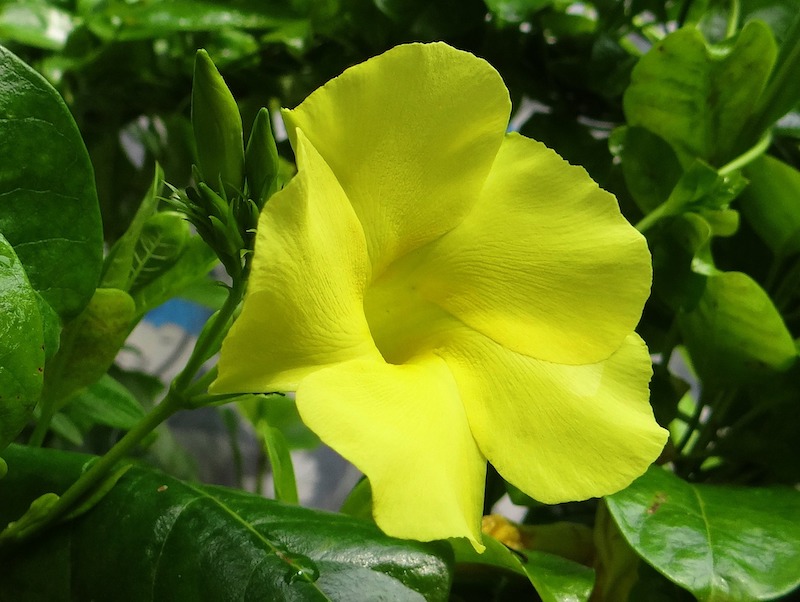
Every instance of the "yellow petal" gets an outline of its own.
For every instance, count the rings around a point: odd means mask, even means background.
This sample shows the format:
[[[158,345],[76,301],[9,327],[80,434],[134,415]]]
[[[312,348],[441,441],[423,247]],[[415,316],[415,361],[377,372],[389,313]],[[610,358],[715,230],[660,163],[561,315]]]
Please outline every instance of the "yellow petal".
[[[637,335],[631,333],[619,350],[604,362],[580,366],[552,364],[513,353],[475,332],[469,333],[465,330],[445,356],[458,385],[473,433],[483,453],[504,478],[532,497],[545,503],[558,503],[602,496],[622,489],[643,473],[658,456],[666,442],[667,434],[655,421],[649,402],[648,382],[651,374],[650,361],[646,346]]]
[[[302,377],[323,366],[362,357],[380,357],[372,341],[363,311],[363,292],[371,273],[363,232],[350,204],[330,170],[311,144],[298,131],[297,146],[298,174],[285,189],[272,197],[263,210],[259,223],[252,270],[242,311],[224,342],[218,367],[219,375],[211,389],[213,393],[294,390]]]
[[[304,131],[336,175],[363,224],[372,263],[378,274],[388,262],[452,229],[468,213],[488,173],[507,126],[510,109],[509,95],[498,73],[487,62],[441,43],[402,45],[350,69],[310,95],[298,108],[283,113],[292,139],[296,127]]]
[[[434,355],[400,366],[380,362],[359,360],[318,371],[303,380],[297,392],[297,406],[304,421],[322,440],[355,465],[369,478],[373,495],[373,514],[378,525],[389,535],[426,541],[454,537],[466,537],[481,551],[480,532],[486,462],[473,439],[455,383],[445,363]]]
[[[592,363],[607,358],[635,328],[649,292],[651,277],[650,258],[645,239],[624,219],[613,196],[599,188],[582,168],[572,166],[542,144],[512,133],[506,138],[478,202],[466,219],[454,230],[400,263],[414,263],[421,295],[445,308],[461,320],[507,348],[544,360],[570,364]]]

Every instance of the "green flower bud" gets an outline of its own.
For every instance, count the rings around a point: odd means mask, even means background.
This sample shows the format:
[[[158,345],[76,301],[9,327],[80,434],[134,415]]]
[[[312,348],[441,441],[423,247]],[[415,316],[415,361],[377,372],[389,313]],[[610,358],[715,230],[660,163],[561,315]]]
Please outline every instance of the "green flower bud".
[[[252,128],[245,155],[245,169],[250,198],[254,200],[259,208],[263,207],[264,203],[276,190],[279,164],[278,153],[271,128],[269,111],[265,108],[261,108],[257,115]]]
[[[199,167],[204,181],[216,191],[221,193],[224,186],[230,197],[242,189],[244,174],[244,156],[242,122],[237,105],[229,89],[206,51],[201,49],[196,53],[192,94],[192,125],[197,148]]]

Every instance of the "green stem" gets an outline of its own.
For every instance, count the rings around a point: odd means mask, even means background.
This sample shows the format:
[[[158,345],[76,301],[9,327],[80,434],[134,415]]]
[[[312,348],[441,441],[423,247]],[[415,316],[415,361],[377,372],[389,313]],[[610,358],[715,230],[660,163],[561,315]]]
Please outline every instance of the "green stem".
[[[726,32],[726,38],[731,38],[737,33],[740,16],[740,0],[731,0],[731,3]]]
[[[243,295],[244,285],[244,279],[238,277],[229,291],[227,299],[218,312],[212,316],[201,334],[185,367],[174,380],[170,388],[171,392],[184,398],[187,391],[190,387],[195,376],[205,362],[217,352],[221,344],[221,340],[227,332],[230,323]]]
[[[66,490],[41,519],[33,523],[20,521],[16,530],[13,525],[0,534],[0,543],[27,539],[68,514],[97,484],[101,482],[128,453],[158,426],[176,412],[189,407],[201,396],[189,397],[187,393],[195,376],[202,366],[217,350],[243,295],[244,280],[240,278],[235,281],[222,308],[210,319],[198,340],[186,365],[173,382],[164,400],[145,416],[104,455],[100,458]],[[50,421],[42,420],[34,433],[37,439],[42,438]]]
[[[0,537],[0,543],[11,540],[18,541],[29,538],[69,513],[82,499],[97,484],[139,443],[158,426],[181,408],[179,398],[168,396],[152,410],[106,453],[102,456],[65,491],[49,510],[46,516],[20,533],[15,532],[13,525],[4,531]]]
[[[742,168],[762,155],[769,147],[772,141],[771,133],[767,132],[750,148],[719,169],[718,173],[723,176],[727,175]]]
[[[697,431],[703,411],[706,405],[702,400],[702,395],[701,399],[697,401],[694,411],[689,419],[687,423],[687,428],[681,439],[676,445],[676,450],[678,454],[681,454],[690,441],[693,434]]]
[[[56,412],[54,402],[43,399],[39,401],[41,402],[42,412],[40,417],[36,424],[27,444],[32,447],[41,447],[48,432],[53,418]]]
[[[709,446],[717,438],[717,432],[722,424],[736,397],[737,390],[733,389],[720,392],[711,407],[712,412],[710,418],[702,427],[699,432],[698,438],[693,445],[691,455],[694,460],[692,468],[689,472],[697,470],[702,463],[709,455],[708,450]]]
[[[659,220],[669,215],[668,210],[667,203],[665,202],[643,217],[635,226],[641,233],[645,233],[653,225]]]

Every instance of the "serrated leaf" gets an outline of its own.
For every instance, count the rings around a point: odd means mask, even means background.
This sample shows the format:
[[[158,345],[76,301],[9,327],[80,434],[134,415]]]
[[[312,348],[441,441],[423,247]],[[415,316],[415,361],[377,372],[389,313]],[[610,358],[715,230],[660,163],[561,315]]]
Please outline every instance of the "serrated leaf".
[[[102,228],[92,166],[76,125],[60,96],[40,75],[7,50],[0,46],[0,231],[15,249],[32,285],[64,320],[73,317],[87,304],[97,284],[102,262]]]
[[[3,559],[4,578],[0,582],[0,598],[22,601],[114,600],[119,602],[149,600],[335,600],[345,602],[385,600],[444,601],[448,596],[450,581],[449,548],[442,544],[427,544],[389,538],[368,522],[280,503],[235,490],[184,483],[159,472],[141,467],[132,467],[103,499],[83,516],[49,533],[47,537],[19,548]],[[9,472],[0,489],[0,521],[9,522],[43,488],[60,490],[79,474],[87,456],[15,446],[8,452]]]
[[[660,468],[654,467],[626,489],[607,498],[608,507],[626,539],[641,557],[669,579],[687,589],[702,601],[727,602],[747,602],[769,600],[791,591],[800,584],[800,522],[800,492],[787,488],[745,488],[689,484]]]
[[[29,283],[22,265],[8,241],[0,234],[0,450],[4,449],[26,425],[41,392],[43,382],[44,346],[42,324],[37,295]]]
[[[749,383],[789,368],[797,358],[797,351],[792,337],[768,295],[751,277],[739,272],[719,272],[708,277],[704,291],[696,307],[691,311],[679,315],[679,325],[694,367],[706,386],[718,387]]]
[[[624,109],[629,124],[646,128],[670,143],[685,168],[697,157],[719,167],[745,149],[736,149],[738,138],[749,119],[768,79],[777,55],[776,44],[768,27],[761,22],[751,21],[743,28],[733,46],[709,47],[699,30],[691,26],[686,26],[672,33],[654,45],[632,70],[631,83],[624,96]]]

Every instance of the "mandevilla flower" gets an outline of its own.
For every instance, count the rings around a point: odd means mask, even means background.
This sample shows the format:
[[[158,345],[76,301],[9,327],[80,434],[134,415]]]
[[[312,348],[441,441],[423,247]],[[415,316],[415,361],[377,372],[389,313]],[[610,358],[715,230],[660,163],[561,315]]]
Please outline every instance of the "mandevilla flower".
[[[298,164],[297,176],[267,203],[260,217],[249,287],[241,313],[223,346],[214,393],[295,391],[300,416],[319,437],[362,470],[371,482],[375,522],[389,535],[424,540],[466,536],[478,550],[487,459],[509,481],[538,501],[554,503],[605,495],[625,487],[658,456],[667,435],[654,420],[648,401],[651,364],[645,343],[633,332],[651,285],[650,258],[644,238],[624,220],[613,196],[601,190],[587,175],[538,142],[506,131],[511,103],[499,74],[485,61],[441,43],[403,45],[344,72],[284,115]]]

